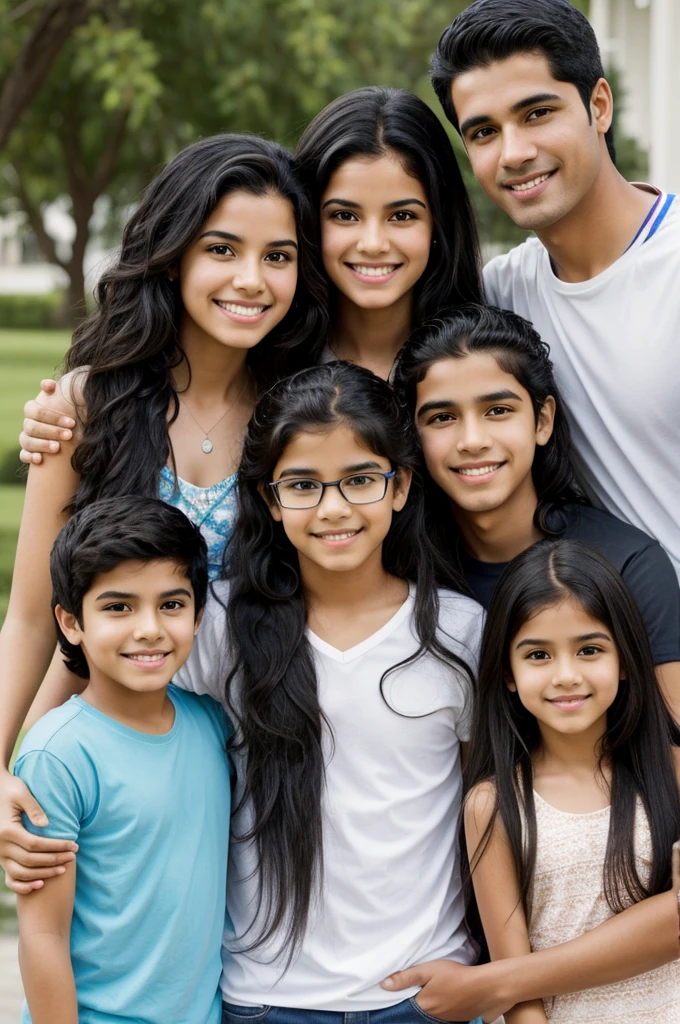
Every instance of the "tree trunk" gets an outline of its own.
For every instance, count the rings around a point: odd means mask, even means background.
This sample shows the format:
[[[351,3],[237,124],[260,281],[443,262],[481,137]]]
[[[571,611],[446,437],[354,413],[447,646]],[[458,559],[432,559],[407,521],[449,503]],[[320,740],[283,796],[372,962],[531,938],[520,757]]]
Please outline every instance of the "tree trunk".
[[[84,318],[86,314],[85,285],[82,261],[80,264],[70,263],[66,268],[69,278],[64,297],[64,302],[56,317],[58,326],[68,329],[74,329]]]
[[[70,259],[63,265],[69,277],[64,306],[64,311],[67,326],[75,327],[86,315],[85,279],[84,262],[85,252],[89,237],[89,223],[93,213],[95,197],[82,195],[78,197],[72,196],[72,213],[76,228],[76,234],[74,239]]]
[[[0,90],[0,150],[4,147],[11,132],[23,111],[29,104],[44,82],[57,56],[75,28],[84,22],[90,12],[89,0],[48,0],[25,44],[9,72]]]

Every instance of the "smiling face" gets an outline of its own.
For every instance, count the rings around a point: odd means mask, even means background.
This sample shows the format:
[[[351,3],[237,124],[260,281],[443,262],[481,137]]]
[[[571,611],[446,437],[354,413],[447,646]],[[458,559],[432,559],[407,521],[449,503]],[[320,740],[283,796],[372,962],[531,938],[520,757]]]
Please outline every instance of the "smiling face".
[[[245,191],[234,191],[221,199],[180,261],[179,282],[184,310],[181,334],[239,349],[250,349],[277,325],[290,309],[297,284],[297,235],[293,208],[289,201],[275,194],[257,196]]]
[[[527,53],[475,68],[456,77],[451,86],[453,103],[474,173],[488,197],[506,212],[518,226],[537,231],[553,226],[578,208],[591,191],[608,156],[604,136],[611,124],[612,110],[611,92],[605,80],[598,81],[591,98],[591,121],[575,84],[554,80],[548,61],[543,55]]]
[[[546,445],[552,433],[555,406],[553,398],[546,399],[537,423],[530,395],[514,376],[504,371],[491,353],[474,352],[460,358],[447,358],[433,364],[416,388],[416,420],[428,472],[459,510],[470,513],[483,513],[504,507],[511,499],[525,496],[531,517],[537,501],[531,474],[536,445]]]
[[[283,524],[286,535],[298,552],[302,573],[321,569],[336,572],[353,571],[373,558],[381,560],[382,544],[390,528],[393,512],[403,508],[408,494],[411,473],[399,469],[396,477],[388,480],[384,498],[367,504],[353,504],[335,487],[325,488],[320,504],[313,508],[295,509],[280,507],[271,494],[267,495],[272,517]],[[351,477],[344,487],[345,494],[362,494],[366,484],[366,475],[372,473],[390,473],[393,469],[388,459],[373,452],[344,423],[327,430],[300,433],[289,443],[274,469],[272,480],[302,491],[309,490],[311,480],[326,482]]]
[[[546,731],[574,735],[592,730],[595,740],[605,733],[607,711],[616,698],[620,681],[624,676],[610,629],[587,613],[579,602],[570,597],[560,602],[541,609],[523,625],[510,644],[510,662],[512,681],[508,683],[509,688],[517,693],[523,706],[536,718],[544,736]]]
[[[361,309],[385,309],[402,301],[411,302],[413,289],[425,270],[429,259],[433,226],[428,197],[420,181],[408,174],[397,156],[390,153],[380,158],[358,157],[346,161],[332,175],[321,199],[321,235],[323,265],[330,279],[344,298]]]
[[[187,658],[191,649],[196,627],[193,589],[183,567],[170,560],[144,562],[127,559],[109,572],[98,575],[84,597],[80,621],[59,606],[55,610],[62,631],[71,643],[82,646],[90,671],[90,682],[93,687],[120,688],[146,693],[164,688]]]

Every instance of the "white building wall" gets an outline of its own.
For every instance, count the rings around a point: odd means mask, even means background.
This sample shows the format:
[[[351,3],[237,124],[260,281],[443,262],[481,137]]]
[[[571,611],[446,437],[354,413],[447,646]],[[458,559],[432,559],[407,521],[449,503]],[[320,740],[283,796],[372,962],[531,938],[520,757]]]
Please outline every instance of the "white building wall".
[[[599,42],[605,67],[614,64],[618,69],[625,94],[620,123],[623,132],[636,138],[649,153],[651,182],[668,191],[680,192],[680,116],[676,99],[680,94],[680,0],[590,0],[590,19]]]

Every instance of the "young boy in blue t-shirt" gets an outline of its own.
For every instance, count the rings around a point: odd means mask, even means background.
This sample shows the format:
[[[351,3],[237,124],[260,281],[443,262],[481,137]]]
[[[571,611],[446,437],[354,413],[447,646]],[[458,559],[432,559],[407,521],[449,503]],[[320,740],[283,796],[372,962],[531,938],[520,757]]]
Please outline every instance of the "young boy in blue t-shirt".
[[[198,530],[176,509],[152,498],[127,497],[98,501],[72,517],[57,538],[51,557],[53,604],[60,646],[72,671],[89,680],[83,692],[44,716],[25,737],[15,768],[44,810],[50,824],[40,829],[25,821],[34,833],[78,841],[78,857],[41,889],[18,899],[21,971],[28,1002],[22,1020],[39,1024],[213,1024],[221,1020],[220,976],[229,829],[230,783],[226,752],[227,722],[215,701],[167,686],[189,654],[206,597],[207,563],[205,544]]]

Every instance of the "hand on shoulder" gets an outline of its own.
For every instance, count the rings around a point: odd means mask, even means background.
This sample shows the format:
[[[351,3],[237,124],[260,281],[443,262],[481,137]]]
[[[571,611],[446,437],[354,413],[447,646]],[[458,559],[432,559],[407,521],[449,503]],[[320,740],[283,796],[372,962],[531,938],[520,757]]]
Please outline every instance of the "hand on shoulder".
[[[74,430],[83,419],[85,406],[83,393],[88,367],[81,367],[69,372],[56,381],[49,379],[41,381],[41,389],[39,395],[25,404],[23,429],[19,437],[21,462],[36,465],[42,463],[44,454],[59,454],[62,444],[73,440]]]

